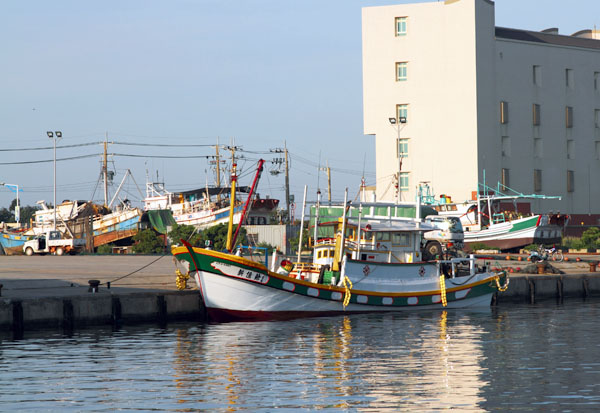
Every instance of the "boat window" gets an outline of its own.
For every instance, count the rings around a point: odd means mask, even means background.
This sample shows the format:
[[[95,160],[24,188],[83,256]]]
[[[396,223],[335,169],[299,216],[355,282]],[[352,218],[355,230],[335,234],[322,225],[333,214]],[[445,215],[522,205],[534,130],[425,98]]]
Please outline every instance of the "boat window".
[[[373,234],[370,232],[365,231],[362,235],[363,240],[368,241],[372,241],[373,237]]]
[[[329,250],[329,257],[333,258],[335,253],[335,251],[333,250]]]
[[[318,259],[322,258],[322,251],[318,251],[317,253],[317,257]]]
[[[392,234],[392,243],[393,245],[402,246],[408,246],[410,242],[410,234],[407,232],[396,232]]]
[[[450,211],[457,211],[457,206],[455,205],[447,205],[447,209]]]
[[[376,241],[390,241],[390,233],[388,232],[376,232]]]

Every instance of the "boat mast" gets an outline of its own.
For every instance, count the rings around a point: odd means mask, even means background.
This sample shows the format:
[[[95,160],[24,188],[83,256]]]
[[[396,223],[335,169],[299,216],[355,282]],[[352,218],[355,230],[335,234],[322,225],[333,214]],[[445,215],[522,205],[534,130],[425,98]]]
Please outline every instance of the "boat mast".
[[[342,231],[340,244],[339,251],[339,256],[334,256],[334,259],[332,269],[334,271],[340,271],[340,263],[345,253],[344,251],[345,247],[345,235],[346,229],[347,213],[349,208],[348,199],[347,201],[348,195],[348,188],[346,188],[344,198],[344,204],[342,220]],[[336,254],[338,250],[336,246]],[[336,241],[337,243],[337,236]]]
[[[108,204],[108,185],[107,180],[108,176],[107,167],[107,133],[106,131],[104,144],[103,163],[103,169],[104,191],[104,206],[106,207]]]
[[[315,213],[314,240],[313,245],[315,245],[318,237],[318,233],[319,217],[320,209],[321,193],[319,189],[317,192],[316,215]]]
[[[286,141],[284,141],[285,163],[285,191],[286,201],[287,219],[287,223],[291,223],[290,201],[289,186],[289,174],[288,153]]]
[[[220,163],[219,144],[219,140],[217,137],[216,154],[216,184],[217,188],[220,188],[221,184],[220,173]],[[221,198],[220,189],[217,193],[217,203],[220,204]],[[207,196],[209,196],[208,194],[207,192]]]
[[[298,247],[297,262],[301,262],[302,241],[303,235],[303,225],[305,209],[306,201],[307,189],[307,185],[305,185],[304,190],[304,196],[303,201],[301,218],[300,225],[300,233]]]
[[[248,211],[248,207],[252,199],[263,169],[264,160],[260,159],[258,163],[257,171],[255,176],[249,193],[241,215],[240,220],[237,226],[229,251],[230,252],[237,239],[241,226],[243,225],[247,215]]]
[[[235,201],[235,195],[237,178],[236,171],[237,165],[235,159],[235,147],[231,146],[229,149],[231,150],[232,161],[231,178],[231,184],[230,207],[229,218],[227,238],[227,242],[226,247],[228,251],[231,251],[233,247],[232,244],[233,222],[234,215]]]

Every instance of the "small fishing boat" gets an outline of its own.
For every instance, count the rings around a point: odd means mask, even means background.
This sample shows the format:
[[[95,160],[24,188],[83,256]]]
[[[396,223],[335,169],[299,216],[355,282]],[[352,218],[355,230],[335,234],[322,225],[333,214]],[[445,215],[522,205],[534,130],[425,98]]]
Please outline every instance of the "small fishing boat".
[[[348,224],[346,214],[348,207],[339,221],[335,238],[317,240],[311,263],[282,261],[276,270],[275,259],[270,268],[263,264],[232,253],[232,244],[228,242],[228,252],[220,252],[202,248],[195,248],[186,243],[172,250],[179,271],[193,276],[201,293],[210,319],[217,321],[225,321],[233,319],[262,320],[355,313],[400,311],[489,306],[494,292],[507,289],[508,281],[506,273],[495,273],[476,265],[474,257],[432,261],[421,261],[420,244],[422,233],[433,229],[417,218],[390,221],[369,219],[363,221],[360,212],[358,221]]]
[[[529,195],[518,193],[506,187],[502,188],[508,193],[502,193],[500,184],[494,189],[480,183],[480,191],[474,192],[471,200],[460,202],[453,202],[449,196],[441,195],[438,201],[431,193],[429,186],[425,184],[419,188],[419,195],[420,201],[431,206],[440,215],[460,218],[464,231],[464,242],[467,249],[477,243],[504,250],[520,248],[530,244],[560,244],[562,239],[562,231],[560,227],[551,223],[551,215],[532,213],[528,199],[560,199],[560,197],[533,194]]]

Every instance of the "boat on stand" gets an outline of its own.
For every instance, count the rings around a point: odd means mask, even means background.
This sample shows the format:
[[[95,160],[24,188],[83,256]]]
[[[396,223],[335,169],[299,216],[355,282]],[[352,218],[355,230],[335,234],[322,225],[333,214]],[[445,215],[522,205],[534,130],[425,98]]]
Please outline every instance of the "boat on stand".
[[[301,262],[301,252],[299,248],[297,262],[272,260],[271,267],[234,253],[235,237],[228,239],[226,252],[194,247],[185,242],[172,250],[179,273],[185,273],[194,278],[204,302],[209,318],[214,321],[287,319],[299,317],[375,312],[436,310],[448,308],[489,307],[494,293],[505,290],[509,284],[506,272],[491,272],[489,267],[476,265],[475,257],[430,261],[423,261],[420,249],[422,234],[434,228],[422,221],[418,212],[415,218],[391,219],[391,208],[387,218],[378,218],[368,212],[373,210],[364,204],[354,208],[348,203],[346,194],[342,217],[334,222],[315,222],[315,228],[335,227],[335,237],[318,237],[315,242],[312,262]]]
[[[548,196],[536,194],[522,194],[500,184],[495,189],[479,183],[479,190],[473,193],[472,199],[461,202],[453,202],[449,196],[441,195],[438,200],[434,197],[428,183],[421,183],[418,196],[421,202],[434,208],[440,216],[460,217],[464,232],[464,242],[467,249],[478,243],[502,250],[517,249],[532,244],[560,245],[562,238],[562,232],[561,227],[553,223],[553,214],[532,214],[530,201],[536,199],[560,199],[560,196]]]

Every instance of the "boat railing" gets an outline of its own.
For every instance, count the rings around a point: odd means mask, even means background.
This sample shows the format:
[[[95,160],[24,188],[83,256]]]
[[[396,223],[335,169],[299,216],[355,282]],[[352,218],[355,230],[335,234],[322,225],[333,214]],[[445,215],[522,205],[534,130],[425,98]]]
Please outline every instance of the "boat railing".
[[[294,263],[294,271],[305,272],[315,271],[319,271],[322,265],[323,264],[319,264],[310,262],[298,262]]]
[[[476,266],[475,264],[476,260],[475,256],[471,254],[469,257],[452,258],[448,260],[437,260],[438,265],[437,266],[439,274],[443,273],[450,276],[455,279],[458,271],[457,266],[463,263],[469,263],[469,275],[474,276],[476,273]]]

